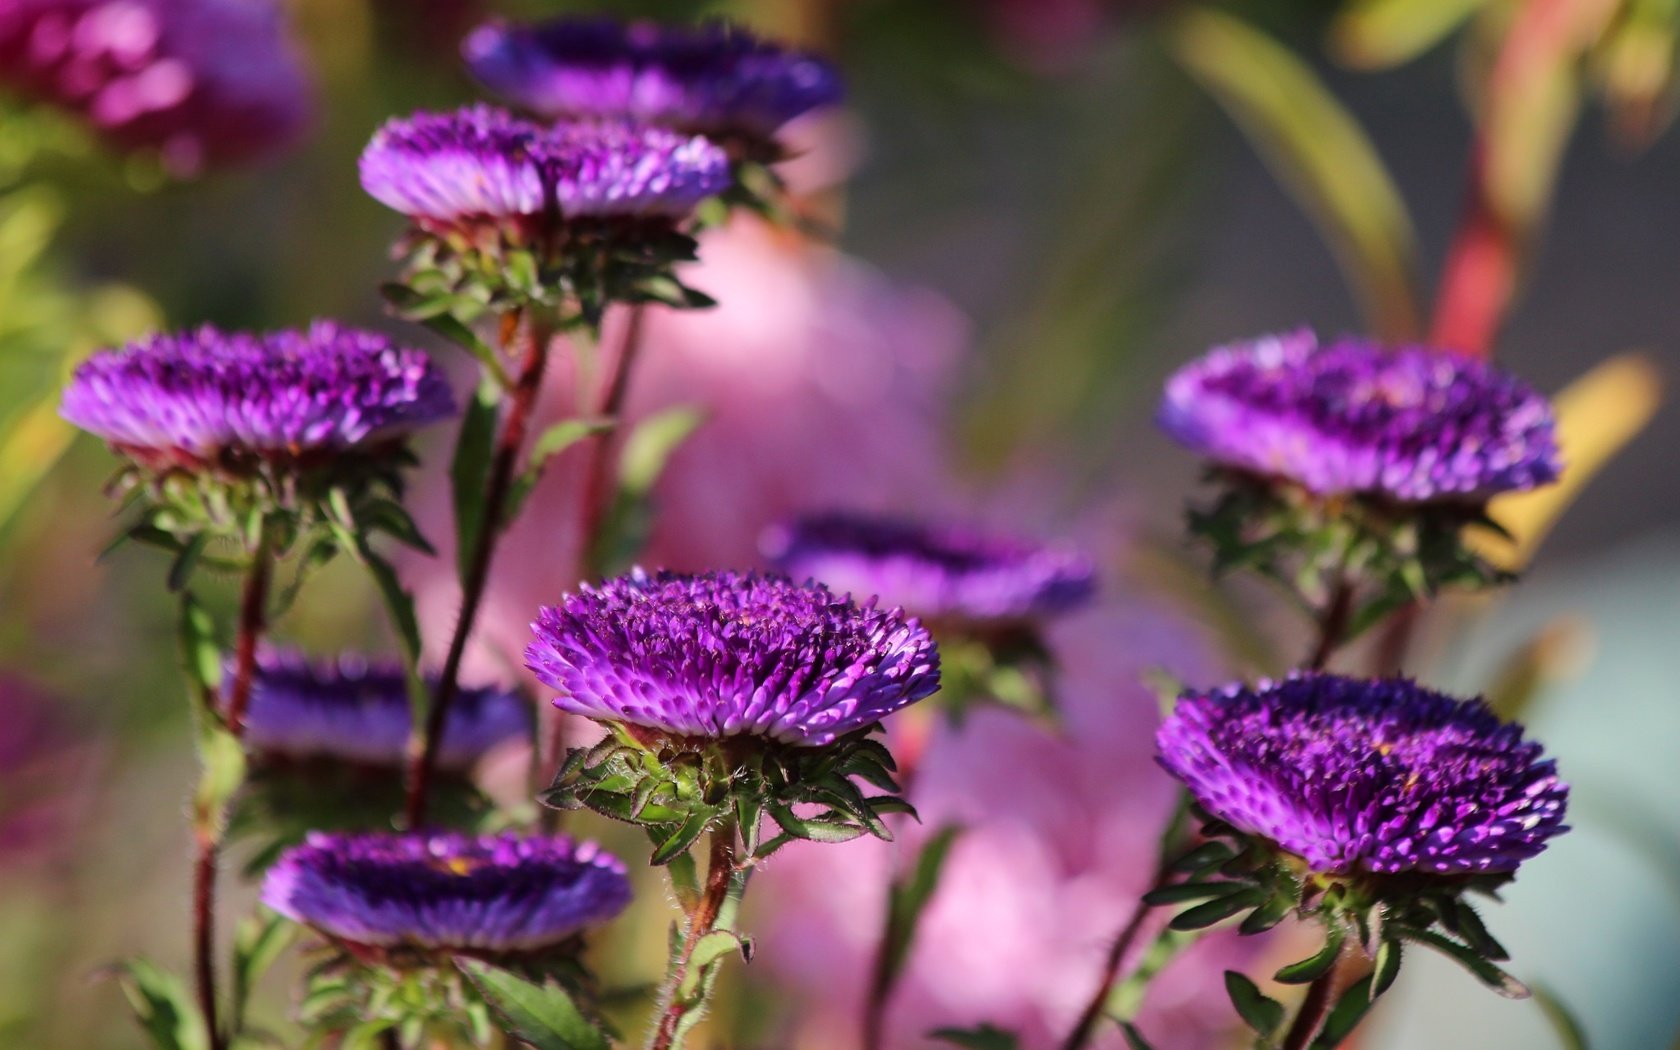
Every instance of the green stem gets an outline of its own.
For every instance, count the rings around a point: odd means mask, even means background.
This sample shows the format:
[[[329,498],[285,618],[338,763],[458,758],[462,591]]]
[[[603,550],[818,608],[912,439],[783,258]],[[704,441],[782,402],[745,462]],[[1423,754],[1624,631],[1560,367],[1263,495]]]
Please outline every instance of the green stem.
[[[647,1045],[649,1050],[674,1050],[681,1045],[679,1030],[684,1017],[705,1004],[688,1004],[684,999],[684,990],[689,980],[689,967],[696,949],[702,939],[715,929],[739,875],[736,864],[737,830],[733,819],[726,818],[710,832],[710,858],[705,882],[699,899],[689,916],[683,944],[673,960],[656,1000],[660,1010],[658,1022]]]

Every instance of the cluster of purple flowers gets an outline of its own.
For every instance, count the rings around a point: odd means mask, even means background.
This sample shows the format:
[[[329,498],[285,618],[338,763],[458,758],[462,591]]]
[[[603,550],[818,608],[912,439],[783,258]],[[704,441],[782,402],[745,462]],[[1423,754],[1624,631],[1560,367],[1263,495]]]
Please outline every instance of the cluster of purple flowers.
[[[194,466],[236,470],[255,461],[296,465],[397,441],[414,429],[453,416],[456,407],[444,374],[425,354],[396,346],[386,336],[320,321],[307,330],[253,334],[224,332],[209,326],[177,334],[158,334],[121,349],[97,353],[77,368],[62,398],[61,413],[68,421],[101,438],[137,462],[150,467]]]
[[[428,834],[313,834],[301,845],[287,851],[266,874],[261,898],[268,907],[349,947],[504,955],[533,953],[557,947],[589,927],[607,922],[626,907],[632,895],[623,863],[594,844],[559,836]]]
[[[860,596],[875,595],[934,620],[981,624],[1038,620],[1076,608],[1090,600],[1096,589],[1096,567],[1084,554],[1066,545],[1037,543],[1013,537],[989,534],[962,525],[924,525],[897,519],[842,513],[831,513],[798,518],[771,528],[762,539],[763,550],[777,568],[793,577],[817,579],[835,590]]]
[[[1549,401],[1521,381],[1479,361],[1423,347],[1389,349],[1367,339],[1345,338],[1323,346],[1310,331],[1303,330],[1222,347],[1171,376],[1159,414],[1161,425],[1176,439],[1220,466],[1287,480],[1319,495],[1363,494],[1404,503],[1443,501],[1477,502],[1501,492],[1531,489],[1555,481],[1561,470]]]
[[[736,27],[719,23],[690,27],[573,18],[532,25],[514,25],[494,20],[467,37],[462,50],[473,73],[489,88],[520,107],[549,118],[625,118],[704,135],[756,155],[774,154],[774,135],[787,122],[810,111],[839,101],[844,90],[837,70],[821,57],[772,44]]]
[[[1568,791],[1538,744],[1525,739],[1521,726],[1504,724],[1480,701],[1461,701],[1402,679],[1364,680],[1318,674],[1184,695],[1157,734],[1160,760],[1210,815],[1299,858],[1315,873],[1450,876],[1510,873],[1562,831]]]
[[[608,122],[538,124],[482,104],[451,113],[424,113],[387,123],[374,137],[361,158],[361,182],[370,195],[430,231],[439,233],[488,227],[524,242],[575,221],[612,220],[673,223],[689,214],[703,200],[724,191],[730,184],[729,164],[723,150],[706,139],[648,125]]]
[[[562,692],[553,702],[559,709],[594,719],[637,726],[675,737],[716,738],[754,736],[799,746],[824,746],[938,690],[940,661],[932,639],[916,620],[868,601],[861,606],[819,584],[798,584],[782,576],[722,572],[693,575],[636,573],[584,589],[541,611],[526,656],[527,665],[541,681]]]
[[[120,148],[157,150],[172,169],[183,174],[269,152],[292,141],[306,125],[311,107],[309,86],[286,35],[280,6],[270,0],[0,0],[0,83],[75,111]]]
[[[331,759],[362,765],[394,768],[402,764],[411,733],[412,717],[403,668],[394,660],[370,661],[358,655],[345,655],[329,662],[313,662],[293,651],[268,651],[260,654],[246,725],[246,742],[257,753],[294,759]],[[440,769],[467,770],[496,745],[528,737],[531,721],[527,702],[514,692],[496,687],[461,688],[444,724],[438,755]],[[435,680],[427,684],[435,692]]]

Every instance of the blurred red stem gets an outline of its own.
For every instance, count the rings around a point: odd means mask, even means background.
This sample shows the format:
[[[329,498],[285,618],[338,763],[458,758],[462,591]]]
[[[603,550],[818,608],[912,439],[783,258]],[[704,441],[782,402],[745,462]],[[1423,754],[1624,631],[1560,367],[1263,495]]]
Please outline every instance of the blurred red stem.
[[[431,781],[434,777],[441,736],[449,710],[459,691],[459,672],[488,582],[495,546],[503,529],[506,506],[541,385],[553,332],[534,316],[525,318],[525,344],[519,373],[509,394],[485,486],[483,518],[462,586],[461,606],[426,722],[423,745],[410,764],[405,812],[406,827],[413,829],[423,826]]]

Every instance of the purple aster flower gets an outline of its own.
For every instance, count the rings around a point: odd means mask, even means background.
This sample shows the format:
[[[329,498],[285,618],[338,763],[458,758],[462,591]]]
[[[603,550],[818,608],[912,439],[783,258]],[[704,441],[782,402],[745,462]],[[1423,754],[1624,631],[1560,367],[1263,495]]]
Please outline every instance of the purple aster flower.
[[[880,596],[930,618],[984,623],[1038,619],[1066,611],[1088,602],[1095,591],[1095,567],[1086,556],[1068,547],[987,534],[960,526],[926,526],[896,519],[841,513],[802,517],[770,528],[763,539],[764,552],[779,569],[796,578],[814,578],[841,592]]]
[[[281,6],[268,0],[0,0],[0,82],[76,112],[121,148],[158,150],[171,169],[181,174],[266,153],[294,141],[308,121],[311,93],[295,51],[287,38]]]
[[[312,663],[297,652],[262,652],[246,722],[247,743],[256,752],[295,758],[327,758],[374,766],[399,766],[403,761],[411,730],[411,715],[403,668],[393,661],[370,662],[359,656],[347,655],[326,663]],[[530,718],[528,704],[512,691],[493,687],[461,688],[449,711],[440,743],[439,768],[465,771],[496,745],[529,735]]]
[[[1345,338],[1322,347],[1311,332],[1302,330],[1220,348],[1171,376],[1159,414],[1160,425],[1178,441],[1223,466],[1287,479],[1317,494],[1361,493],[1409,503],[1443,500],[1479,501],[1502,492],[1532,489],[1555,481],[1561,471],[1551,408],[1544,397],[1512,376],[1479,361],[1422,347],[1388,349],[1368,340]]]
[[[558,606],[542,608],[525,661],[540,680],[560,691],[555,707],[597,720],[625,723],[678,737],[720,738],[752,735],[799,746],[824,746],[938,690],[939,658],[933,640],[915,619],[832,593],[820,584],[797,584],[783,576],[720,572],[689,576],[665,572],[650,576],[639,571],[565,597]]]
[[[590,842],[578,843],[564,836],[430,834],[338,834],[317,832],[283,854],[265,878],[260,897],[269,908],[353,948],[430,950],[491,955],[535,952],[557,946],[588,927],[609,921],[627,906],[632,895],[623,862]]]
[[[1316,873],[1389,875],[1408,872],[1447,876],[1512,873],[1562,831],[1568,790],[1537,743],[1525,740],[1521,726],[1502,724],[1486,705],[1433,692],[1404,679],[1366,680],[1329,675],[1302,675],[1252,688],[1240,685],[1184,695],[1157,734],[1158,758],[1210,815],[1302,859]]]
[[[773,151],[774,133],[794,117],[841,100],[843,89],[837,69],[816,55],[780,47],[729,25],[671,26],[596,18],[564,18],[533,25],[515,25],[492,20],[469,35],[463,45],[464,58],[481,83],[518,105],[547,117],[630,118],[745,145],[755,152]]]
[[[254,460],[296,464],[351,450],[372,450],[406,436],[412,429],[450,417],[456,411],[444,374],[425,354],[396,346],[383,335],[319,321],[310,328],[261,334],[229,333],[207,326],[183,333],[155,335],[124,348],[97,353],[77,368],[64,394],[60,413],[70,422],[98,436],[142,465],[240,467]]]
[[[729,162],[722,149],[704,138],[661,128],[620,122],[543,125],[520,119],[493,107],[480,105],[448,113],[423,113],[389,122],[375,134],[360,160],[362,186],[371,196],[435,233],[489,227],[527,240],[556,220],[637,220],[669,223],[684,217],[701,201],[726,189],[730,183]]]

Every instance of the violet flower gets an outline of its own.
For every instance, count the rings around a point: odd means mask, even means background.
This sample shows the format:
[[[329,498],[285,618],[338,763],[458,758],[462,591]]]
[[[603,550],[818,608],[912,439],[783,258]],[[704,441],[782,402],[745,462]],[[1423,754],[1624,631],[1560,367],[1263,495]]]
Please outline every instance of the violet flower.
[[[1160,764],[1182,782],[1208,815],[1297,858],[1313,873],[1386,876],[1409,873],[1432,877],[1510,874],[1562,832],[1568,789],[1539,745],[1524,738],[1521,726],[1503,724],[1481,701],[1461,701],[1402,679],[1366,680],[1319,674],[1184,695],[1157,734]]]
[[[262,903],[352,949],[406,949],[494,956],[537,952],[557,947],[589,927],[607,922],[626,907],[632,894],[623,862],[592,844],[560,836],[429,834],[311,834],[303,844],[288,850],[264,878]]]
[[[729,25],[667,26],[644,22],[625,23],[609,18],[560,18],[525,26],[495,20],[476,29],[463,43],[463,56],[479,81],[516,105],[549,118],[627,118],[712,137],[759,156],[776,154],[775,135],[784,124],[814,109],[839,102],[844,90],[835,66],[811,53],[785,48]]]
[[[256,753],[293,759],[324,759],[378,767],[401,767],[410,738],[412,721],[403,668],[393,661],[369,661],[355,654],[315,664],[296,652],[269,651],[260,654],[246,726],[246,743]],[[438,754],[439,769],[464,772],[497,745],[529,737],[531,719],[526,701],[510,690],[488,686],[460,689],[445,722]],[[428,692],[435,692],[435,681],[428,681]]]
[[[938,690],[940,660],[932,639],[916,620],[868,601],[860,605],[817,584],[797,584],[782,576],[718,572],[692,576],[667,573],[648,575],[639,570],[596,587],[586,587],[541,611],[525,661],[540,680],[560,691],[553,704],[561,710],[605,722],[623,723],[673,737],[726,738],[752,736],[808,748],[826,745]]]
[[[1095,565],[1081,553],[1065,545],[1043,544],[954,525],[925,525],[894,518],[831,512],[792,519],[767,530],[761,545],[772,563],[792,577],[817,579],[838,591],[860,596],[875,595],[934,620],[983,624],[1043,620],[1088,603],[1096,589]]]
[[[1551,407],[1544,397],[1519,380],[1483,362],[1423,347],[1387,348],[1365,339],[1345,338],[1323,346],[1307,329],[1219,348],[1170,377],[1159,413],[1160,425],[1178,441],[1222,467],[1290,481],[1317,495],[1361,494],[1403,503],[1479,502],[1502,492],[1527,490],[1555,481],[1561,472]]]
[[[71,423],[103,439],[138,464],[151,468],[207,468],[237,472],[259,465],[304,467],[352,451],[370,452],[401,440],[416,428],[451,417],[456,409],[443,372],[422,352],[400,348],[382,335],[319,321],[307,330],[254,334],[225,332],[209,326],[176,334],[154,335],[121,349],[98,352],[77,368],[62,398],[61,415]]]

